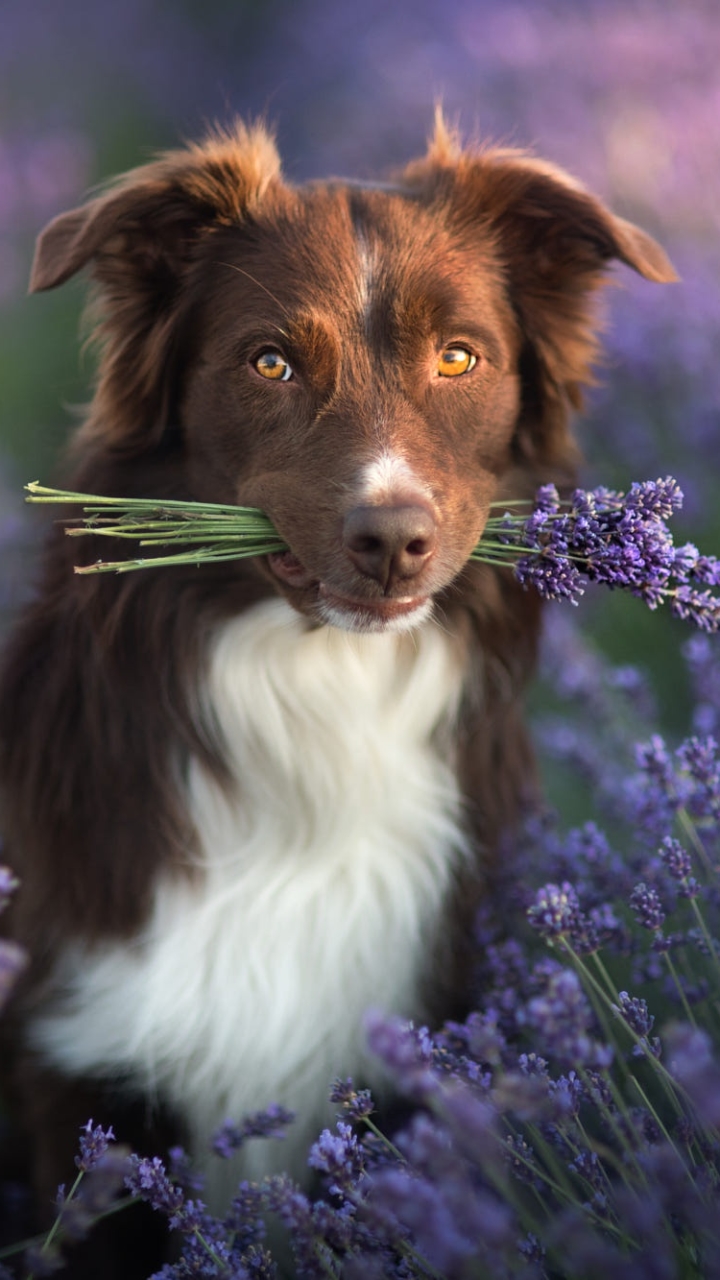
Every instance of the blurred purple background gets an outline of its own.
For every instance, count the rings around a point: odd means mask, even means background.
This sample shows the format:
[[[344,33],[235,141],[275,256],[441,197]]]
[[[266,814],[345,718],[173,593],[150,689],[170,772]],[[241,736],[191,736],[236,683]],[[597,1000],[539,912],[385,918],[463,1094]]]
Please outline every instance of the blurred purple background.
[[[89,186],[234,113],[265,116],[275,125],[290,180],[333,173],[373,176],[422,150],[437,99],[467,135],[531,146],[576,174],[620,213],[639,222],[664,242],[682,275],[682,283],[662,291],[618,269],[623,289],[608,292],[608,359],[582,428],[592,481],[619,484],[672,472],[686,489],[686,533],[709,551],[720,552],[717,478],[720,454],[720,8],[715,0],[457,0],[450,6],[431,0],[295,0],[179,0],[174,4],[153,0],[2,0],[0,21],[0,544],[4,548],[0,603],[6,607],[21,595],[26,571],[17,532],[26,526],[19,490],[27,479],[52,480],[53,461],[71,422],[69,407],[86,397],[91,368],[81,356],[76,334],[83,293],[78,281],[56,294],[27,299],[25,289],[34,236],[49,216],[81,199]],[[637,658],[638,646],[660,651],[674,627],[645,616],[637,604],[610,596],[592,622],[596,634],[617,659]]]

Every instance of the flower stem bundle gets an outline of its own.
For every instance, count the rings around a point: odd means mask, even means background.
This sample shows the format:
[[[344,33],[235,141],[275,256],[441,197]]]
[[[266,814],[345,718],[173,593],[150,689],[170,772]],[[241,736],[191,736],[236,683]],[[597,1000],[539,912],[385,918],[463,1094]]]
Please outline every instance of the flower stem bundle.
[[[712,592],[720,583],[720,561],[703,555],[690,543],[677,548],[665,521],[682,506],[682,493],[675,479],[668,479],[633,483],[628,493],[605,489],[576,490],[568,500],[562,500],[553,484],[540,487],[534,501],[512,500],[492,503],[489,518],[470,560],[512,569],[518,581],[549,599],[567,599],[576,604],[589,581],[632,592],[653,609],[666,600],[674,614],[709,632],[720,628],[720,599]],[[267,515],[256,508],[193,502],[114,498],[50,489],[34,482],[26,486],[30,503],[69,503],[83,508],[82,519],[69,521],[66,531],[72,537],[87,535],[124,539],[150,551],[148,555],[76,566],[76,573],[127,572],[142,568],[214,562],[265,555],[288,549]]]

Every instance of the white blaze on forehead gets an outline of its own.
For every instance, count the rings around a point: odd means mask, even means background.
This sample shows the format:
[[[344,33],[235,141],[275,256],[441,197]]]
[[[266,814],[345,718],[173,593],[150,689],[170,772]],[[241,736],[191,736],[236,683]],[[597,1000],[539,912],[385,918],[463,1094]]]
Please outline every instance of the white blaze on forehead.
[[[369,317],[372,301],[373,289],[377,272],[377,255],[375,247],[370,243],[364,231],[360,229],[357,233],[358,259],[358,297],[360,313],[365,321]]]
[[[361,501],[376,503],[386,500],[394,500],[405,494],[414,497],[423,497],[432,502],[432,494],[403,456],[392,450],[384,450],[374,461],[366,465],[361,472],[359,486],[359,496]]]

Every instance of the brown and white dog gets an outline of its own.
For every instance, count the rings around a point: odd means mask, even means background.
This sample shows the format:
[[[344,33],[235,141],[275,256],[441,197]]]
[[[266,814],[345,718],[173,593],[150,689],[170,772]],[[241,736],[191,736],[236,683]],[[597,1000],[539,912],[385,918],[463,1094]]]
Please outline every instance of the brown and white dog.
[[[241,1167],[247,1177],[281,1166],[301,1173],[306,1148],[326,1117],[327,1085],[339,1075],[382,1086],[363,1044],[363,1012],[372,1005],[419,1021],[458,1012],[467,998],[462,967],[474,908],[500,830],[513,821],[534,777],[519,704],[537,649],[540,605],[503,571],[467,562],[494,499],[531,495],[541,482],[571,483],[576,454],[567,425],[595,353],[591,298],[612,258],[659,282],[675,278],[665,254],[646,234],[610,213],[564,172],[515,150],[463,151],[441,122],[427,154],[386,185],[335,180],[296,188],[282,181],[273,141],[263,127],[235,127],[132,172],[101,196],[53,221],[39,241],[31,287],[53,289],[88,264],[96,284],[101,354],[95,399],[73,443],[67,481],[78,491],[250,504],[267,511],[291,550],[260,561],[92,578],[73,577],[77,544],[53,532],[37,597],[15,630],[4,665],[0,721],[7,856],[23,881],[12,923],[33,961],[19,1004],[22,1049],[18,1085],[34,1144],[35,1180],[45,1202],[69,1175],[79,1126],[92,1116],[135,1144],[144,1141],[130,1120],[169,1119],[200,1161],[217,1124],[276,1101],[299,1113],[287,1142],[250,1144]],[[102,1276],[136,1274],[114,1253]],[[211,1169],[209,1198],[223,1198]]]

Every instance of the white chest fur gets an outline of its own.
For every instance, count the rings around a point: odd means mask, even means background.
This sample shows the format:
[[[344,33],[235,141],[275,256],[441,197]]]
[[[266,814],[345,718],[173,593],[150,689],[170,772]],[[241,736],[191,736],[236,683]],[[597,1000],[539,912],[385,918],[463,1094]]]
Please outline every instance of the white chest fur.
[[[158,886],[152,920],[136,942],[67,955],[64,979],[68,998],[34,1023],[33,1039],[54,1064],[72,1073],[127,1074],[142,1089],[168,1098],[188,1119],[199,1159],[215,1126],[276,1101],[299,1112],[286,1142],[252,1142],[243,1157],[245,1177],[284,1167],[300,1172],[309,1142],[326,1119],[327,1085],[340,1074],[380,1080],[364,1049],[362,1017],[369,1006],[420,1018],[419,981],[453,871],[463,854],[458,791],[451,765],[437,743],[457,708],[463,676],[456,644],[433,622],[408,635],[356,635],[325,627],[312,630],[281,601],[270,601],[226,625],[216,638],[206,693],[223,735],[237,787],[225,793],[197,764],[190,769],[189,798],[203,853],[203,870],[195,882],[170,877]]]

